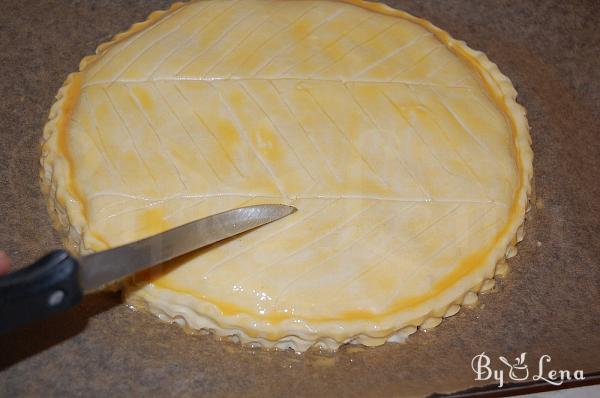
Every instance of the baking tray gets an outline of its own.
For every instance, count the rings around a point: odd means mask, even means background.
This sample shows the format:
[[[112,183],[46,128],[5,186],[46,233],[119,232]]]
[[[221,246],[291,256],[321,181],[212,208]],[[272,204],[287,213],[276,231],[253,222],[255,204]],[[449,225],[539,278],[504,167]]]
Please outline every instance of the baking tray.
[[[600,12],[596,1],[428,1],[392,1],[388,3],[425,18],[488,55],[513,82],[519,93],[518,101],[527,108],[535,155],[535,193],[525,226],[525,239],[518,247],[520,253],[509,261],[510,272],[491,293],[482,295],[477,308],[461,311],[431,331],[415,333],[405,344],[390,344],[374,348],[343,347],[337,354],[278,352],[248,349],[204,335],[187,335],[178,327],[161,323],[151,316],[133,311],[121,304],[117,293],[102,293],[86,297],[82,305],[65,314],[0,337],[0,396],[114,395],[319,396],[422,396],[446,393],[489,385],[494,380],[476,381],[471,367],[472,357],[485,351],[500,369],[499,355],[512,359],[524,352],[531,372],[537,372],[539,358],[545,354],[552,358],[546,369],[583,370],[590,381],[600,368],[600,200],[600,138],[598,113],[600,102],[600,35],[597,28]],[[103,1],[40,1],[6,3],[0,15],[0,247],[10,253],[18,267],[61,245],[50,223],[38,184],[39,138],[53,98],[69,72],[76,70],[80,59],[112,35],[145,18],[153,10],[166,8],[169,2],[156,0]]]

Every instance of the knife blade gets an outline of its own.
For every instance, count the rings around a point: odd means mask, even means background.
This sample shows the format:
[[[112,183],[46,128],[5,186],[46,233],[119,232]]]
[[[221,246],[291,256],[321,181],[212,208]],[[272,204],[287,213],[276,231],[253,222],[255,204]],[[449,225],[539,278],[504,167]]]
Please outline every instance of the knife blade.
[[[237,208],[203,218],[146,238],[121,246],[77,258],[62,250],[52,252],[31,265],[18,270],[0,278],[0,332],[6,332],[31,321],[44,318],[72,307],[81,300],[83,295],[98,289],[105,285],[184,254],[275,221],[296,211],[295,207],[279,204],[268,204]]]
[[[123,278],[134,273],[200,248],[258,227],[286,216],[295,211],[294,207],[283,205],[257,205],[234,209],[217,214],[171,229],[159,234],[122,246],[88,255],[79,259],[81,287],[85,293],[95,290],[109,283]]]

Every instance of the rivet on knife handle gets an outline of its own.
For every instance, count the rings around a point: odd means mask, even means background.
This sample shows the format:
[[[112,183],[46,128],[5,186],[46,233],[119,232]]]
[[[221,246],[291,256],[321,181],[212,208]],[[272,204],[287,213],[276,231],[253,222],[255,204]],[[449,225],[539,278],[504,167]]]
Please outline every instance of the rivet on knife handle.
[[[35,320],[44,319],[55,313],[61,312],[80,303],[82,296],[82,291],[79,284],[77,261],[64,250],[55,250],[29,266],[0,277],[0,333],[8,332],[20,326]]]

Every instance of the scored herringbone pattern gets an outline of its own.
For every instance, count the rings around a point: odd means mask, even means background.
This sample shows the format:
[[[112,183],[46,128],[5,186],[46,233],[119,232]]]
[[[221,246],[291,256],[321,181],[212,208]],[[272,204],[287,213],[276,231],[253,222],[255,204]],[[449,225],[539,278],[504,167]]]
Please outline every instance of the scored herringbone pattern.
[[[265,312],[299,302],[306,303],[297,310],[326,313],[328,305],[345,306],[355,294],[370,294],[372,306],[379,308],[400,296],[408,283],[424,291],[435,282],[433,270],[454,265],[473,248],[489,242],[507,213],[513,193],[516,170],[511,151],[510,127],[473,72],[428,30],[403,18],[384,16],[342,3],[293,2],[294,13],[281,2],[255,1],[251,7],[236,7],[237,1],[199,1],[168,14],[150,27],[114,45],[85,69],[79,105],[70,123],[70,143],[74,157],[76,176],[89,210],[90,229],[116,244],[231,207],[268,202],[295,203],[299,213],[214,249],[162,278],[163,286],[178,285],[211,297],[225,294],[218,286],[229,285],[234,293],[229,299],[242,302],[259,290],[269,297],[259,300]],[[309,305],[327,291],[330,301],[316,309]],[[153,213],[160,222],[145,222]]]

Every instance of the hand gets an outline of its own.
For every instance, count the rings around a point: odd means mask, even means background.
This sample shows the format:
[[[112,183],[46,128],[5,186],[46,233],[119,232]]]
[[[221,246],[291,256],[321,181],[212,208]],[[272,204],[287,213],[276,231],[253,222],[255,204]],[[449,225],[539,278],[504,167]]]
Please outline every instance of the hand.
[[[0,251],[0,275],[7,273],[8,273],[10,266],[10,259],[8,255],[3,251]]]

